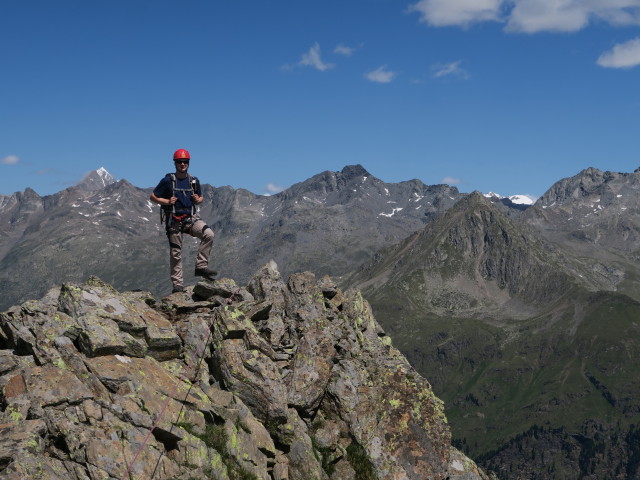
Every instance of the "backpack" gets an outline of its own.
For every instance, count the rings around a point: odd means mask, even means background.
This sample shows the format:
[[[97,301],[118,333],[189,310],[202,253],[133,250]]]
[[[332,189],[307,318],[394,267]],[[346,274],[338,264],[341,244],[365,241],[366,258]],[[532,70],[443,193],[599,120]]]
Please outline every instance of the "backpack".
[[[186,189],[180,189],[176,188],[177,180],[174,172],[169,174],[171,180],[172,188],[171,197],[175,196],[176,191],[183,192],[187,192],[189,196],[200,190],[199,181],[187,172],[188,183],[190,188]],[[162,225],[166,223],[169,227],[173,221],[173,215],[175,211],[175,204],[171,205],[161,205],[160,212],[160,219]],[[192,207],[192,216],[198,211],[195,203]]]

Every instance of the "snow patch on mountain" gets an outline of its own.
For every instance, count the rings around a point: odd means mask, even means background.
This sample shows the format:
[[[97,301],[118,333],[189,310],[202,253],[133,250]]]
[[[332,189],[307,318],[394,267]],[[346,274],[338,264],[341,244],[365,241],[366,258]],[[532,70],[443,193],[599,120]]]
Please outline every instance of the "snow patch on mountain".
[[[96,172],[96,173],[103,183],[103,186],[106,186],[110,184],[115,182],[115,178],[103,167],[100,167]]]
[[[102,166],[98,169],[90,172],[85,176],[81,182],[76,185],[76,188],[89,192],[94,191],[99,191],[107,186],[116,182],[115,178]]]
[[[389,217],[389,218],[393,216],[398,212],[403,210],[402,206],[398,208],[393,208],[391,213],[382,213],[378,214],[378,216],[382,216]]]
[[[529,195],[514,195],[506,197],[503,196],[494,192],[490,192],[483,195],[488,199],[494,198],[500,200],[506,198],[515,204],[528,205],[533,205],[537,199],[536,197]]]

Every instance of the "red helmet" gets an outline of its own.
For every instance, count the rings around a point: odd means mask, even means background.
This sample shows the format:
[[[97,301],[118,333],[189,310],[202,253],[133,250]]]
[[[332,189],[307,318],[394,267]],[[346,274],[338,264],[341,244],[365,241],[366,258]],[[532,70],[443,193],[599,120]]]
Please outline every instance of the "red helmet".
[[[190,160],[190,156],[189,152],[185,149],[179,149],[174,153],[173,157],[173,161],[177,160],[182,159]]]

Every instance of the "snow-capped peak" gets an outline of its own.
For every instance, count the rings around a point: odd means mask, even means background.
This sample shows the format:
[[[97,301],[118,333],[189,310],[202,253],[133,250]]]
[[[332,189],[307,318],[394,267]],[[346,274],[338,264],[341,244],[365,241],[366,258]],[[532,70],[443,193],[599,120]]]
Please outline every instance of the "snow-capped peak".
[[[104,168],[101,167],[97,170],[92,171],[85,175],[82,181],[76,185],[76,188],[87,191],[96,191],[116,182],[115,178]]]
[[[536,202],[536,198],[531,196],[532,195],[513,195],[508,197],[511,202],[515,204],[532,205]]]
[[[483,195],[487,198],[495,198],[500,199],[504,198],[504,197],[494,192],[490,192]]]
[[[96,172],[99,177],[102,181],[103,182],[103,186],[107,186],[115,181],[114,177],[103,167],[100,167]]]
[[[512,195],[507,197],[503,197],[503,196],[494,192],[490,192],[483,195],[487,198],[494,198],[500,200],[506,198],[514,204],[527,205],[533,205],[537,199],[537,198],[530,195]]]

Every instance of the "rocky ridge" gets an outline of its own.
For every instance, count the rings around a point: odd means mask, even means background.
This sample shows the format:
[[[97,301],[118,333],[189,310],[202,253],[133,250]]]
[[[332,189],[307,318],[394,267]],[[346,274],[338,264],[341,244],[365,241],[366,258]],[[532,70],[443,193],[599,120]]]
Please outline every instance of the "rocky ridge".
[[[64,283],[39,301],[29,301],[0,314],[0,477],[7,479],[50,479],[105,480],[126,478],[311,480],[316,479],[418,479],[485,480],[492,478],[450,445],[451,436],[440,400],[434,395],[428,382],[412,369],[375,320],[368,304],[357,290],[341,291],[327,276],[319,279],[309,272],[291,275],[285,283],[272,261],[255,274],[244,288],[229,279],[200,284],[157,301],[148,292],[119,292],[95,277],[82,284]]]
[[[535,204],[523,214],[521,220],[540,232],[544,237],[577,256],[596,259],[601,263],[601,272],[613,277],[617,277],[617,290],[636,298],[640,298],[638,261],[640,257],[640,170],[630,173],[604,172],[594,168],[587,168],[576,175],[556,182]]]

